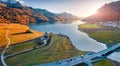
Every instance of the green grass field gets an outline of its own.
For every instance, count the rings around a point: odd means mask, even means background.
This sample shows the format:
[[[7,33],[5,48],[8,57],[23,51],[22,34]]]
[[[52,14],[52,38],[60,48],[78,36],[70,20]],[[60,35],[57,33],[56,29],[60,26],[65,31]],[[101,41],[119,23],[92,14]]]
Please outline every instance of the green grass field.
[[[103,60],[98,61],[92,65],[95,66],[116,66],[112,63],[110,63],[112,62],[106,59]]]
[[[27,26],[18,24],[4,24],[0,25],[0,56],[3,48],[4,47],[7,45],[8,41],[6,37],[6,33],[9,27],[10,26],[11,26],[9,30],[8,36],[11,40],[11,45],[22,42],[34,39],[43,35],[43,33],[42,32],[38,32],[33,30],[30,30]],[[23,42],[23,45],[19,44],[20,45],[14,45],[17,47],[14,48],[14,52],[13,50],[13,46],[10,46],[6,52],[6,54],[9,54],[21,51],[31,48],[35,45],[37,45],[33,42],[35,41],[32,41],[24,44]],[[23,32],[26,32],[26,30],[29,30],[33,33],[28,33],[30,34],[26,33]],[[16,34],[16,33],[25,33],[21,34]],[[0,66],[2,66],[1,62],[0,61]],[[17,35],[11,35],[14,34],[15,34]]]
[[[80,30],[87,33],[90,37],[100,42],[104,43],[109,46],[110,45],[116,44],[116,43],[120,42],[120,30],[115,28],[107,27],[100,26],[92,24],[81,24],[83,25],[79,25],[79,30]],[[106,59],[102,60],[101,60],[93,64],[93,66],[114,66],[114,64],[108,60]]]
[[[103,27],[95,25],[87,24],[83,24],[79,26],[81,27],[79,28],[86,29],[98,29]]]
[[[36,40],[32,40],[32,41],[21,43],[14,45],[8,46],[10,47],[6,50],[5,55],[13,54],[14,53],[23,51],[29,49],[33,49],[35,45],[36,47],[37,45],[38,44],[34,41]]]
[[[115,30],[111,31],[105,31],[101,32],[89,33],[89,36],[97,40],[106,44],[115,44],[119,42],[120,42],[120,31],[118,30]]]
[[[104,27],[91,24],[83,24],[79,26],[80,28],[79,29],[85,32],[92,38],[96,40],[104,43],[109,45],[110,44],[115,44],[119,42],[120,42],[120,30],[115,28],[108,27]]]
[[[56,36],[58,35],[53,35],[51,42],[48,46],[42,47],[40,48],[27,53],[22,54],[12,57],[6,59],[7,64],[13,66],[31,66],[43,63],[53,62],[56,61],[69,58],[76,56],[85,54],[87,52],[83,52],[78,50],[71,44],[70,39],[69,41],[66,37]]]

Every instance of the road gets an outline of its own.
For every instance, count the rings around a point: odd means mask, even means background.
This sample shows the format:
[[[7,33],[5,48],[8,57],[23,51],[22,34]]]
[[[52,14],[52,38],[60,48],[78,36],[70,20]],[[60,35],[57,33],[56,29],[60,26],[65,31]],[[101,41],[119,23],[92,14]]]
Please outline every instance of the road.
[[[61,63],[54,63],[56,62],[51,63],[38,65],[39,66],[72,66],[80,63],[84,63],[83,62],[89,65],[90,66],[92,66],[92,63],[91,62],[95,60],[90,60],[97,57],[102,57],[102,55],[114,50],[117,48],[120,48],[120,43],[117,44],[109,48],[96,53],[88,55],[86,55],[82,57],[78,57],[74,58],[76,60],[73,60],[69,62],[68,62],[64,60],[63,59]]]
[[[120,43],[119,43],[109,48],[93,54],[90,54],[90,55],[86,55],[82,57],[75,57],[70,59],[74,59],[74,60],[68,62],[69,61],[63,60],[61,62],[59,61],[57,64],[56,62],[53,62],[54,63],[42,64],[42,65],[40,65],[40,66],[72,66],[80,63],[83,63],[83,62],[89,65],[89,66],[92,66],[91,62],[93,61],[91,59],[96,58],[96,57],[102,57],[102,55],[112,51],[115,50],[115,49],[120,47]],[[8,41],[8,43],[5,48],[3,50],[1,55],[1,62],[2,62],[3,66],[7,66],[7,64],[6,64],[4,59],[5,59],[5,56],[4,55],[5,55],[6,48],[7,49],[11,42],[10,42],[10,39],[9,40],[8,33],[9,33],[9,30],[11,26],[9,26],[9,28],[7,29],[7,32],[6,32],[6,37]],[[59,62],[60,62],[60,63]],[[38,65],[39,66],[39,65]]]
[[[11,26],[12,25],[9,25],[9,29],[8,27],[6,34],[6,37],[8,41],[8,43],[4,49],[3,50],[1,56],[1,61],[3,65],[3,66],[7,66],[7,64],[6,64],[4,59],[6,58],[4,57],[6,49],[7,49],[11,42],[9,37],[8,36],[9,30]]]
[[[89,61],[90,63],[91,59],[92,59],[96,57],[102,57],[102,55],[114,50],[115,50],[115,49],[120,47],[120,43],[117,44],[107,49],[101,51],[94,54],[83,57],[80,61],[79,59],[79,62],[73,62],[72,65],[78,64],[84,62],[88,62]]]

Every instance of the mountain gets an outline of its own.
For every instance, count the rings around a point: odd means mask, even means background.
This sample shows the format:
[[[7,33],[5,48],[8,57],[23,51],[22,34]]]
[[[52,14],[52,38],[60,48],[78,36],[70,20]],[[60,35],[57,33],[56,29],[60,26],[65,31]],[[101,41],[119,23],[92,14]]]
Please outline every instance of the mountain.
[[[19,2],[21,5],[25,6],[25,3],[21,0],[0,0],[0,1],[5,3],[14,4]]]
[[[45,22],[58,21],[62,21],[66,19],[67,18],[69,17],[65,16],[67,17],[63,16],[65,17],[59,15],[59,17],[57,14],[47,11],[49,10],[35,8],[29,7],[24,5],[23,3],[19,2],[19,0],[9,0],[5,2],[0,0],[0,24],[1,22],[4,23],[16,23],[27,24],[33,22],[31,23],[36,22]]]
[[[81,18],[76,16],[75,16],[69,13],[63,12],[64,13],[60,13],[56,15],[64,19],[65,20],[77,20]]]
[[[84,20],[89,21],[104,21],[102,22],[111,21],[117,21],[115,22],[120,21],[120,1],[115,1],[117,2],[113,2],[106,4],[99,9],[98,10],[95,14],[84,19]]]

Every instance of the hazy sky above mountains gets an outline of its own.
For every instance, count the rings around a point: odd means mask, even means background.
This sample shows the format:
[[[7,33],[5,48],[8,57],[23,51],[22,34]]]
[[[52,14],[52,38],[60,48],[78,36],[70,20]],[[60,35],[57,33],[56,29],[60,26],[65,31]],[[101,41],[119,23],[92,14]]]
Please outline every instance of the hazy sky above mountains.
[[[115,1],[119,1],[117,0],[24,0],[25,4],[29,6],[31,6],[35,8],[39,8],[46,9],[52,12],[57,13],[66,12],[71,13],[78,16],[82,17],[86,17],[91,15],[97,11],[97,9],[98,9],[103,5],[106,3],[109,3]]]

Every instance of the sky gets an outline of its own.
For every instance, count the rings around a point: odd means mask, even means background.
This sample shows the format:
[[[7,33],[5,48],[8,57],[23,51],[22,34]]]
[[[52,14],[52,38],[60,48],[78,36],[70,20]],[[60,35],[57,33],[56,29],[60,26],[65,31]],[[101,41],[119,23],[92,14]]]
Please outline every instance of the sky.
[[[27,6],[31,6],[35,8],[47,9],[49,11],[54,13],[58,13],[67,12],[80,17],[87,17],[93,14],[102,6],[106,3],[114,2],[115,1],[119,1],[117,0],[23,0]]]

